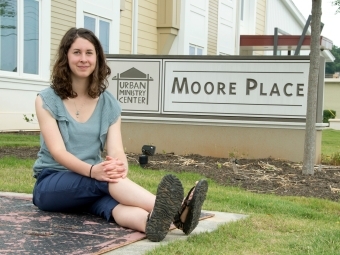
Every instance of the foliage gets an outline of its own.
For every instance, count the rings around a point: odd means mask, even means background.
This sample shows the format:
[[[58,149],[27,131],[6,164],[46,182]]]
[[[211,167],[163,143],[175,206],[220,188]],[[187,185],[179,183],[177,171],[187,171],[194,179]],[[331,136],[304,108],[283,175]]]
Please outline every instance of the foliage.
[[[340,72],[340,47],[333,45],[331,52],[335,58],[334,62],[327,62],[326,65],[326,70],[325,68],[327,74],[334,74],[336,72]]]
[[[327,110],[327,109],[323,111],[323,123],[329,123],[329,119],[334,119],[336,116],[336,111],[332,110]]]
[[[340,13],[340,0],[334,0],[332,3],[333,6],[338,6],[338,8],[336,12],[336,13]]]
[[[0,16],[7,17],[14,17],[16,14],[15,9],[14,11],[13,3],[9,3],[11,2],[8,0],[2,0],[4,1],[0,1]]]
[[[35,115],[33,114],[30,115],[32,116],[27,116],[26,114],[22,115],[24,116],[24,120],[29,123],[33,123],[36,119],[35,120]]]
[[[336,72],[340,72],[340,48],[334,45],[333,45],[331,52],[335,58],[334,62],[328,63],[326,63],[326,73],[329,74],[333,74]],[[340,13],[340,0],[334,0],[332,3],[333,6],[337,6],[338,7],[335,14],[336,14]]]

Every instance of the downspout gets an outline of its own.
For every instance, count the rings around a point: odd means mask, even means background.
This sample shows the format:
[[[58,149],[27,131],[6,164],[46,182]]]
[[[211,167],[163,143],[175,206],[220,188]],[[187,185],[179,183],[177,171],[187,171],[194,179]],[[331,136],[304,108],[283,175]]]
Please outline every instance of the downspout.
[[[132,6],[132,37],[131,50],[131,54],[137,54],[138,38],[138,0],[131,0],[133,1]]]

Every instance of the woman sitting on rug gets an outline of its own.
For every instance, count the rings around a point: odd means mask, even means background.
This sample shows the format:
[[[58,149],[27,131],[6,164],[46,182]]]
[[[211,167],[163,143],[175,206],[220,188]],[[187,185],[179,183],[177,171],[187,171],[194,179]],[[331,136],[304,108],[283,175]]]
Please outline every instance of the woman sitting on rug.
[[[103,217],[108,220],[113,220],[121,226],[146,233],[147,238],[152,241],[160,241],[164,239],[172,222],[187,234],[191,233],[198,223],[202,205],[205,199],[208,187],[207,182],[203,180],[199,181],[183,201],[183,188],[181,182],[173,175],[165,175],[159,184],[156,196],[127,178],[128,170],[128,163],[123,148],[121,133],[121,109],[116,99],[107,90],[107,79],[111,72],[106,60],[99,40],[90,30],[71,28],[64,36],[61,41],[52,74],[52,85],[39,93],[35,103],[37,116],[40,128],[41,147],[33,169],[36,182],[33,193],[33,202],[40,210],[55,212],[68,212],[79,211],[86,212]],[[107,155],[104,161],[100,158],[105,145],[107,150]]]

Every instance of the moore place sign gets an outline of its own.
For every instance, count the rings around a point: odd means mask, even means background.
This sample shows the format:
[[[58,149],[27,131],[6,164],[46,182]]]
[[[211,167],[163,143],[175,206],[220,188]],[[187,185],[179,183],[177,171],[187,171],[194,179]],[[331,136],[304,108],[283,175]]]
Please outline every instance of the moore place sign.
[[[178,115],[192,115],[229,116],[301,119],[305,119],[307,104],[309,61],[308,57],[229,57],[216,56],[212,57],[190,58],[190,56],[167,56],[158,58],[149,56],[145,57],[141,56],[137,58],[122,58],[117,55],[108,55],[108,63],[112,71],[109,81],[109,89],[116,97],[120,103],[124,112],[152,113]]]

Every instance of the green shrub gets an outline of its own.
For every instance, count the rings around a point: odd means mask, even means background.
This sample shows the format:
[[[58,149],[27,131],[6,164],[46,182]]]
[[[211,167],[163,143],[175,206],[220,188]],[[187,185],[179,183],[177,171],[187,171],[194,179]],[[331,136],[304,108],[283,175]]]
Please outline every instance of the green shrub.
[[[329,119],[334,119],[336,115],[336,111],[332,110],[324,110],[323,113],[323,123],[329,123]]]

